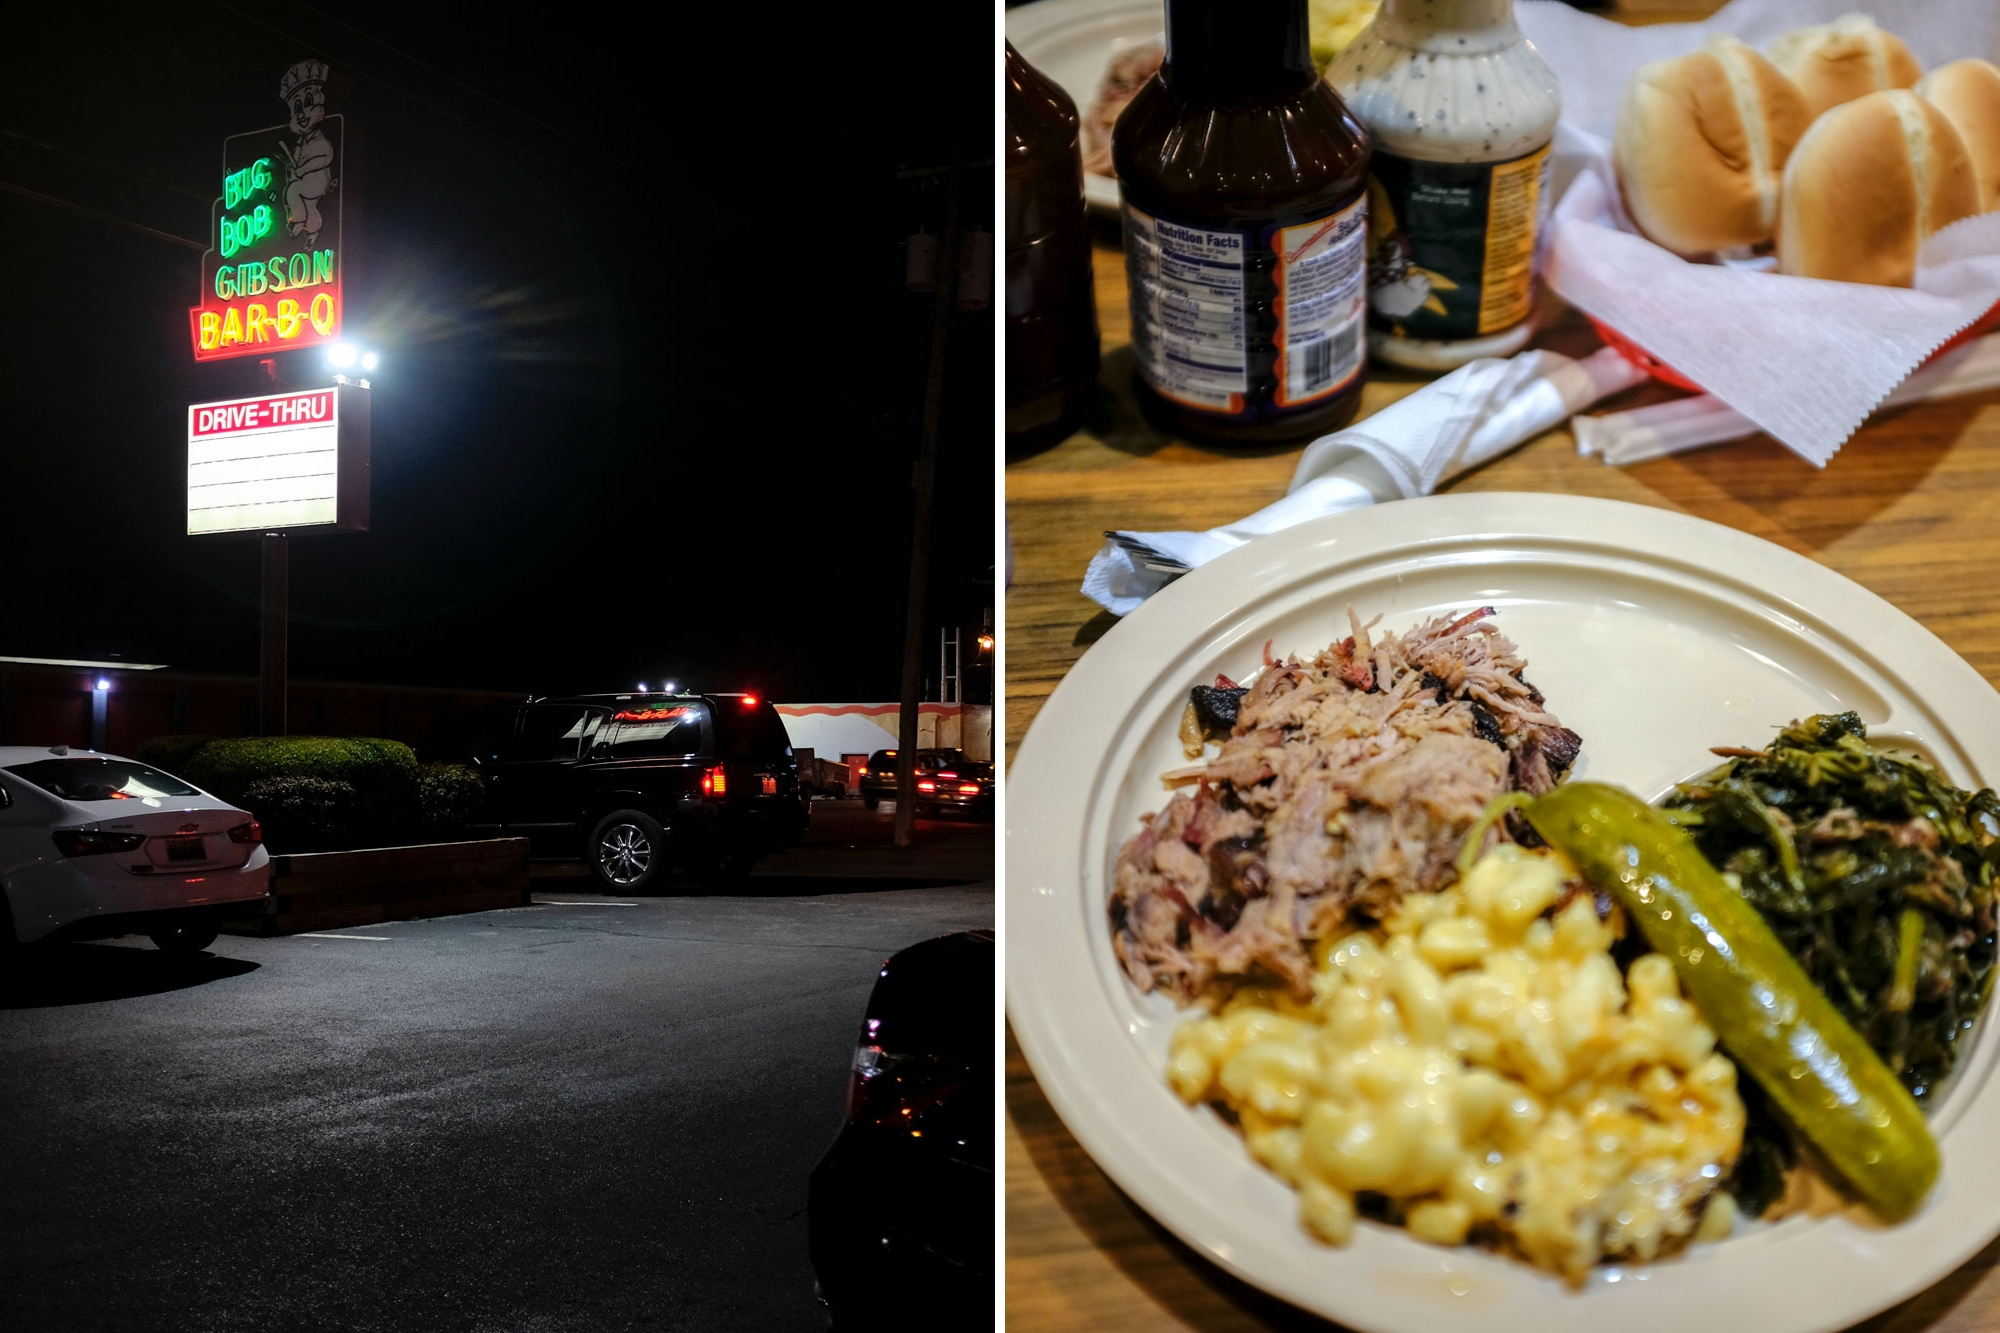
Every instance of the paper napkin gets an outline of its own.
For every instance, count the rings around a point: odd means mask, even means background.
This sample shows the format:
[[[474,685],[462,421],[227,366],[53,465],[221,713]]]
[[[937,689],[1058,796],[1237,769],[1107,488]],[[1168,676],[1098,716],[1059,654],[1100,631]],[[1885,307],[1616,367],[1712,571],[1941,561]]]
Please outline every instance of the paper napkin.
[[[1439,484],[1557,426],[1582,409],[1647,377],[1611,348],[1579,361],[1548,350],[1529,351],[1508,359],[1485,358],[1468,363],[1349,428],[1321,438],[1305,449],[1285,498],[1234,523],[1204,532],[1112,532],[1087,569],[1081,591],[1115,614],[1124,615],[1179,575],[1251,540],[1313,518],[1374,504],[1430,494]]]
[[[1812,462],[1822,466],[1889,393],[1929,355],[2000,301],[2000,214],[1968,219],[1932,238],[1914,290],[1807,279],[1684,260],[1638,235],[1621,207],[1608,149],[1619,101],[1631,73],[1644,62],[1694,51],[1712,34],[1726,31],[1759,48],[1790,27],[1827,22],[1857,7],[1854,0],[1737,0],[1704,23],[1628,28],[1548,0],[1524,0],[1516,9],[1522,27],[1557,72],[1565,105],[1556,143],[1558,191],[1547,272],[1549,285],[1572,304],[1612,327]],[[2000,60],[2000,7],[1987,0],[1938,0],[1876,13],[1928,69],[1966,55]]]

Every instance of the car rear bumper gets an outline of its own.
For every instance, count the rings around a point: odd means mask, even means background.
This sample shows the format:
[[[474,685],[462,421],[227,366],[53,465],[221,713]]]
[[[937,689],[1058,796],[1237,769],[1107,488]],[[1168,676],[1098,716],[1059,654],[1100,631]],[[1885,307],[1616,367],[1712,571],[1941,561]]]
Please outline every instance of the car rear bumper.
[[[243,866],[184,875],[112,873],[91,873],[97,868],[80,869],[71,860],[51,860],[18,869],[9,875],[4,888],[17,940],[24,943],[53,938],[105,938],[116,934],[143,933],[172,918],[235,915],[264,901],[269,891],[270,857],[260,845]]]
[[[809,1177],[808,1247],[823,1299],[832,1314],[836,1329],[981,1328],[991,1325],[994,1295],[992,1268],[992,1170],[957,1161],[938,1151],[911,1151],[912,1145],[866,1127],[849,1125]]]

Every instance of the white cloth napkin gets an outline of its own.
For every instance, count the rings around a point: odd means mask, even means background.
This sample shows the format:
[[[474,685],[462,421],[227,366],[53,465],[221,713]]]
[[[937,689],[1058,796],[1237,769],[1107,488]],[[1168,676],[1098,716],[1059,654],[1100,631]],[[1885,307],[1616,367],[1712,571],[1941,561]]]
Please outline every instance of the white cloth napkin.
[[[1485,358],[1468,363],[1354,425],[1313,442],[1302,455],[1285,498],[1237,522],[1204,532],[1113,532],[1087,568],[1081,591],[1116,615],[1124,615],[1181,574],[1247,542],[1313,518],[1378,503],[1429,495],[1438,485],[1558,425],[1582,409],[1647,377],[1611,348],[1579,361],[1548,350],[1529,351],[1508,359]]]
[[[1521,26],[1557,73],[1565,103],[1555,147],[1560,198],[1552,227],[1547,279],[1554,291],[1673,367],[1817,466],[1825,464],[1851,434],[1924,359],[2000,301],[2000,214],[1968,219],[1931,238],[1913,290],[1806,279],[1682,259],[1637,234],[1623,211],[1609,157],[1609,141],[1625,85],[1640,63],[1697,50],[1712,33],[1728,32],[1759,48],[1790,27],[1827,21],[1858,7],[1853,0],[1735,0],[1705,23],[1626,27],[1547,0],[1525,0],[1516,8]],[[1905,40],[1927,69],[1967,55],[2000,60],[2000,7],[1991,0],[1928,0],[1875,9],[1875,18]]]

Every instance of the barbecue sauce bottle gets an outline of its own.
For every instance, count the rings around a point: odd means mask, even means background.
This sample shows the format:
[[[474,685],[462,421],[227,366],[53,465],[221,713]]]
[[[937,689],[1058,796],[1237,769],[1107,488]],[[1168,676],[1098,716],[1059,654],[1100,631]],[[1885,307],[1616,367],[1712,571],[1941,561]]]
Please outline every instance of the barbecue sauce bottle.
[[[1080,123],[1074,100],[1025,61],[1008,41],[1005,48],[1006,208],[1006,433],[1009,452],[1029,450],[1069,435],[1094,391],[1100,352],[1079,136]]]
[[[1306,0],[1166,0],[1166,62],[1123,111],[1113,131],[1112,156],[1121,191],[1132,330],[1141,407],[1161,426],[1179,434],[1226,444],[1258,445],[1298,441],[1339,428],[1358,409],[1365,359],[1368,138],[1332,87],[1319,78],[1308,49]]]

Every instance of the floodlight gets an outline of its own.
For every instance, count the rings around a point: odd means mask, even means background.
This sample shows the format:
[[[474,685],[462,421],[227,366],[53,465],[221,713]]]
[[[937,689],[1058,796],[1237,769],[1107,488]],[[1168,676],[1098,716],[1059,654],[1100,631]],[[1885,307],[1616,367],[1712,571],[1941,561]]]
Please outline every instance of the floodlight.
[[[373,372],[379,363],[378,355],[371,351],[363,354],[360,359],[361,370]]]
[[[109,679],[100,677],[96,682],[95,689],[101,692],[108,691],[110,687]]]
[[[345,368],[353,365],[357,359],[357,350],[350,344],[342,342],[331,345],[327,353],[329,363],[338,368]]]

